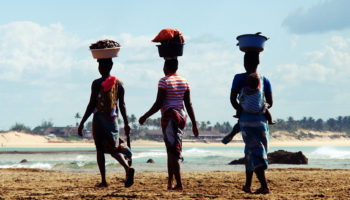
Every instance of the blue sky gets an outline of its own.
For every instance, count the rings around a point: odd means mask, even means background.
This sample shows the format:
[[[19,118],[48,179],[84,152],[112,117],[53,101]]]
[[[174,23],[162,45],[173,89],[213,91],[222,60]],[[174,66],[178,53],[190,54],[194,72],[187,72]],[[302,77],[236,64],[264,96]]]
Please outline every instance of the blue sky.
[[[258,71],[269,78],[273,87],[274,105],[271,112],[275,118],[285,119],[289,116],[299,119],[305,116],[327,119],[341,115],[349,115],[350,83],[350,13],[345,9],[350,7],[350,1],[344,0],[276,1],[212,1],[208,0],[180,1],[159,0],[141,1],[14,1],[2,1],[2,11],[0,15],[0,98],[1,106],[0,129],[5,130],[18,121],[33,128],[45,120],[52,120],[57,127],[75,124],[74,114],[78,112],[83,115],[89,98],[91,81],[99,77],[96,63],[88,49],[90,43],[107,38],[116,40],[123,46],[119,57],[114,59],[113,73],[125,83],[128,114],[134,114],[138,117],[146,111],[153,103],[156,95],[158,81],[162,76],[162,59],[158,57],[157,50],[151,40],[161,29],[170,27],[179,29],[184,34],[186,42],[183,57],[179,58],[179,73],[189,80],[192,90],[192,99],[198,121],[222,121],[236,122],[232,117],[234,111],[229,102],[229,94],[234,74],[245,71],[242,64],[243,53],[236,47],[236,35],[259,32],[271,38],[266,42]]]

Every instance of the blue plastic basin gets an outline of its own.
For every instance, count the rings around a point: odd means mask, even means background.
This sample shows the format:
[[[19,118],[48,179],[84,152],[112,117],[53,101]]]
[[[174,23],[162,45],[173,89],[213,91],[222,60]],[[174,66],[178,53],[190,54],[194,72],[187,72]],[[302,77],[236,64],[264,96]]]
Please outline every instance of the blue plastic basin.
[[[241,35],[236,38],[238,41],[237,46],[239,46],[240,50],[244,52],[253,51],[255,51],[260,52],[264,50],[264,43],[270,38],[268,38],[265,36],[260,35],[260,32],[256,34],[247,34]]]

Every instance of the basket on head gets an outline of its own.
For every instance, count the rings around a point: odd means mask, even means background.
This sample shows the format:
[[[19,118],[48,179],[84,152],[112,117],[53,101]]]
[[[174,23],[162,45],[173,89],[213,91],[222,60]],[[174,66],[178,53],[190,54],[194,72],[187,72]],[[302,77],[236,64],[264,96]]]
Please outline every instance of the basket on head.
[[[101,59],[117,57],[119,53],[121,47],[119,43],[115,41],[107,39],[103,40],[100,40],[90,45],[90,48],[93,58],[97,59]]]
[[[90,49],[92,54],[93,58],[98,59],[102,59],[109,58],[118,57],[119,53],[121,47],[116,47],[114,48],[97,49]]]
[[[163,44],[161,45],[157,45],[160,58],[161,57],[173,57],[182,56],[183,54],[183,48],[184,44]]]
[[[240,50],[244,52],[254,51],[259,52],[260,52],[264,50],[264,44],[269,38],[265,36],[261,35],[260,36],[261,32],[259,32],[255,34],[247,34],[241,35],[236,38],[238,41],[237,46],[239,46]]]

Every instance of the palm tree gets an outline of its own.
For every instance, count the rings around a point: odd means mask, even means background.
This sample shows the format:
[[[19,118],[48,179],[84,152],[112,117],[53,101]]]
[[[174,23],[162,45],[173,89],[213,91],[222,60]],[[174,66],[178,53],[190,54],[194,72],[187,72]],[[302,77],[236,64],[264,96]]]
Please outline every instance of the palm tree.
[[[81,117],[78,111],[75,115],[76,122],[76,126],[80,125],[79,124],[78,122]]]

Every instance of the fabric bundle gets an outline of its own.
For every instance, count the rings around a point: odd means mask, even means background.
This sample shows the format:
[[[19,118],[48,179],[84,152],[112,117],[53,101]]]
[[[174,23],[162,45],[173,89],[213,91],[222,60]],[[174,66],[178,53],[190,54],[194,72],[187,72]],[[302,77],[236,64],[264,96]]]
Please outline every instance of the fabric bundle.
[[[182,34],[179,30],[170,28],[165,28],[167,29],[162,29],[158,34],[152,41],[153,42],[162,42],[173,39],[174,38],[177,36],[180,36],[181,42],[182,43],[184,43],[184,38]]]

